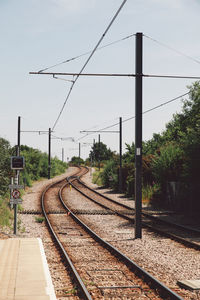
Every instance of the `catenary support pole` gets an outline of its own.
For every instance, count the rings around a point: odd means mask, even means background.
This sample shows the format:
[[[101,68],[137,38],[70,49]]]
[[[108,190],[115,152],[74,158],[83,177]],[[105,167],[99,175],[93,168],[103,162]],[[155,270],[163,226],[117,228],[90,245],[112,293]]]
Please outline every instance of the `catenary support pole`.
[[[62,162],[64,162],[64,148],[62,148]]]
[[[48,179],[52,178],[51,177],[51,128],[49,128],[49,132],[48,145]]]
[[[142,238],[141,218],[142,202],[142,81],[143,77],[142,68],[142,55],[143,49],[142,45],[143,33],[136,33],[136,56],[135,58],[136,62],[136,66],[135,89],[135,144],[135,238]]]
[[[95,145],[95,139],[93,139],[93,155],[94,153]],[[94,154],[93,156],[93,164],[95,168],[95,162],[96,164],[95,160],[95,156]]]
[[[22,117],[18,116],[18,137],[17,152],[17,156],[20,156],[20,141],[21,127],[21,118]]]
[[[122,189],[122,117],[120,117],[119,120],[119,190],[121,193]]]
[[[98,154],[98,158],[99,172],[100,170],[100,133],[98,136],[98,151],[99,149]]]
[[[80,165],[81,151],[81,143],[79,141],[79,165]]]

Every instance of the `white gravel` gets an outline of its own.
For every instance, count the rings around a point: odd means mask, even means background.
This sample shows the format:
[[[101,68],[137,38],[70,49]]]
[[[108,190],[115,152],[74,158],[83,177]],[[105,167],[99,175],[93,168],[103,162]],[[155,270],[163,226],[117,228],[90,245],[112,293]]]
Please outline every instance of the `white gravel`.
[[[192,249],[187,248],[167,238],[161,237],[153,233],[143,230],[143,235],[142,239],[134,240],[134,229],[126,222],[115,216],[101,216],[97,215],[95,218],[95,230],[98,232],[103,232],[103,236],[131,258],[136,261],[138,265],[145,268],[149,272],[167,285],[172,288],[179,289],[176,284],[177,280],[190,279],[200,279],[200,252]],[[50,241],[47,230],[44,224],[42,226],[35,221],[35,215],[19,215],[21,231],[19,236],[30,237],[41,237],[47,255],[51,256],[49,246]],[[66,174],[49,181],[47,180],[35,183],[31,188],[27,189],[25,194],[23,197],[23,207],[27,210],[40,210],[39,198],[41,189],[42,189],[51,182],[65,176],[69,176],[74,170],[73,168],[69,168]],[[200,299],[200,294],[183,290],[182,298],[194,300]],[[134,205],[130,199],[123,198],[119,195],[109,193],[108,196],[116,200],[120,200],[129,205]],[[93,188],[98,186],[91,183],[91,175],[89,172],[84,178],[84,182],[88,184]],[[59,285],[58,281],[59,275],[54,275],[50,265],[50,270],[53,277],[53,282],[57,289]],[[73,197],[78,202],[79,197],[74,192]],[[106,193],[110,191],[105,189],[101,190],[99,192]],[[89,217],[90,222],[94,222],[94,216]],[[102,217],[106,219],[105,223]],[[75,299],[74,297],[70,299]]]

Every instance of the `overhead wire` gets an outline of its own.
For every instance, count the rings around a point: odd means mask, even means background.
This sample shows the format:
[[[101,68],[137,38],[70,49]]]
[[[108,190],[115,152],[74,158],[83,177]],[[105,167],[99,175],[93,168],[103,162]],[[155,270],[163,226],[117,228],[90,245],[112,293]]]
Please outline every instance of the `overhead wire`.
[[[123,1],[118,10],[117,11],[109,24],[103,34],[99,40],[91,53],[83,66],[73,82],[72,83],[69,91],[63,105],[59,114],[52,128],[52,130],[54,130],[57,123],[61,115],[68,100],[74,86],[80,75],[86,67],[89,62],[100,44],[109,30],[113,23],[117,17],[119,13],[127,1],[128,0],[123,0]]]
[[[38,71],[38,73],[41,73],[45,71],[60,65],[71,62],[72,61],[78,59],[91,53],[93,51],[91,50],[76,56],[63,61],[54,65],[48,67],[44,69]],[[137,34],[131,34],[122,38],[109,43],[97,48],[97,51],[118,43],[125,40],[130,38],[136,35]]]
[[[167,101],[147,110],[142,113],[143,114],[147,113],[156,109],[163,106],[175,101],[178,99],[179,99],[189,94],[191,92],[186,92],[188,93],[185,93],[172,99]],[[119,125],[119,122],[116,123],[100,129],[98,130],[101,131],[109,129],[118,125]],[[122,123],[124,123],[131,120],[135,118],[135,116],[131,116],[133,117],[130,117],[124,120],[122,120]],[[94,134],[92,133],[88,133],[76,140],[77,141],[78,141],[84,138],[89,135]]]
[[[166,44],[155,39],[151,37],[144,34],[143,35],[143,36],[151,40],[160,45],[173,51],[179,54],[180,55],[181,55],[199,64],[200,64],[200,61],[195,58],[192,57],[172,47],[167,45]]]
[[[69,82],[73,82],[73,80],[63,79],[65,78],[56,77],[54,74],[53,77],[55,79],[66,81]]]

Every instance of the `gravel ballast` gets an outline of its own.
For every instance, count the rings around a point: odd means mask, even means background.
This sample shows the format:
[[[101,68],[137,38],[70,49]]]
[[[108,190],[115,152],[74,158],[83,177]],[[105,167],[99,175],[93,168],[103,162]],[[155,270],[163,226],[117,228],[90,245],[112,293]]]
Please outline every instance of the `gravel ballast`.
[[[109,216],[104,215],[86,216],[91,224],[96,224],[92,226],[98,233],[142,267],[169,287],[174,289],[178,289],[177,280],[192,279],[196,280],[200,279],[200,252],[186,247],[168,239],[155,234],[144,229],[142,239],[138,239],[134,240],[134,230],[132,225],[116,216],[109,215]],[[66,299],[66,297],[59,296],[59,288],[62,292],[66,284],[59,280],[61,273],[63,273],[63,269],[57,270],[55,264],[60,259],[56,249],[53,249],[52,242],[48,233],[45,223],[37,223],[35,218],[39,215],[27,215],[19,214],[20,224],[21,231],[18,232],[18,236],[25,237],[39,237],[42,239],[54,286],[57,292],[58,299]],[[25,210],[41,211],[40,202],[41,190],[50,183],[59,179],[69,176],[74,172],[75,168],[69,168],[66,173],[51,180],[45,180],[35,183],[32,187],[27,189],[23,197],[23,203],[22,205]],[[119,195],[111,193],[106,189],[101,189],[100,192],[105,194],[109,197],[134,207],[134,201],[123,197]],[[200,299],[200,293],[183,290],[184,299],[188,299],[196,300]],[[83,203],[80,206],[80,197],[78,193],[73,192],[72,202],[77,204],[78,208],[82,207]],[[91,174],[87,173],[82,180],[93,188],[97,188],[97,186],[91,183]],[[69,299],[77,299],[72,294]],[[68,277],[66,280],[70,280]]]

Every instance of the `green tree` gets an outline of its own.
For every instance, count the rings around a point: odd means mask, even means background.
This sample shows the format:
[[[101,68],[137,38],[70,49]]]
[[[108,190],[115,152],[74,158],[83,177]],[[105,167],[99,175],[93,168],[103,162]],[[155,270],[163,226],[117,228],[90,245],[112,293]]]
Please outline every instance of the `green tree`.
[[[152,172],[157,182],[164,184],[168,181],[178,181],[183,170],[184,153],[180,146],[175,143],[170,143],[160,148],[160,154],[156,153],[153,159],[152,158],[152,162],[151,169],[152,167]]]
[[[22,145],[21,148],[21,155],[24,156],[25,160],[25,168],[22,174],[21,178],[25,180],[27,185],[30,185],[32,181],[40,179],[48,176],[48,154],[44,153],[37,149],[30,147]],[[58,175],[65,172],[67,165],[66,163],[61,161],[56,157],[52,158],[51,159],[51,177]]]
[[[73,156],[71,159],[70,163],[73,165],[79,165],[84,164],[84,160],[81,158],[77,156]]]
[[[154,153],[159,152],[160,147],[165,143],[165,139],[162,134],[156,133],[154,133],[153,136],[153,138],[147,141],[143,142],[142,146],[143,148],[143,155],[147,155],[156,154]]]
[[[4,195],[5,193],[8,189],[9,182],[10,180],[9,178],[11,174],[10,163],[10,158],[12,151],[10,144],[8,141],[2,138],[0,138],[0,195]]]
[[[109,149],[107,147],[104,143],[100,142],[101,143],[94,143],[92,147],[92,150],[90,151],[89,158],[93,160],[94,161],[99,161],[110,160],[113,156],[113,152]]]
[[[133,163],[135,160],[135,146],[133,142],[131,145],[130,145],[126,143],[125,146],[126,144],[126,150],[127,150],[123,155],[123,163]]]
[[[105,187],[110,187],[116,190],[117,190],[118,186],[118,161],[113,159],[112,160],[106,161],[103,171],[101,175],[102,182]]]

